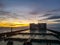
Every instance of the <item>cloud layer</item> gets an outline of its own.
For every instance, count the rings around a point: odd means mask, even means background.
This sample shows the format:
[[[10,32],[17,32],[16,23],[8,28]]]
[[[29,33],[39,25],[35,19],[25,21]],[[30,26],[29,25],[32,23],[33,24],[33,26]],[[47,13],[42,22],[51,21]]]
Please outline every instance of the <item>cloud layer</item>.
[[[13,19],[23,20],[27,20],[31,21],[36,20],[40,20],[44,19],[47,20],[60,19],[60,1],[48,1],[42,0],[44,1],[36,0],[31,0],[27,1],[29,0],[23,1],[25,0],[21,1],[23,0],[12,0],[14,1],[10,0],[12,1],[5,0],[1,0],[0,3],[0,7],[2,10],[3,11],[0,10],[0,20],[4,19],[2,20],[8,19],[6,20],[10,19],[15,20]],[[2,1],[2,2],[1,3],[1,1]]]

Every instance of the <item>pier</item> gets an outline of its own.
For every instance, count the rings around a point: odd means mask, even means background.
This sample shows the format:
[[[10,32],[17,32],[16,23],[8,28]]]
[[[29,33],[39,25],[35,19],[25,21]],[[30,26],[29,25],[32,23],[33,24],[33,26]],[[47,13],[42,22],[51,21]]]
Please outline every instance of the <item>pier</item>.
[[[43,42],[43,43],[46,43],[47,45],[51,45],[52,43],[57,43],[57,44],[60,44],[60,32],[57,31],[55,31],[51,29],[45,29],[45,30],[41,28],[41,30],[40,30],[40,28],[39,28],[39,30],[36,29],[36,30],[32,28],[30,29],[28,28],[26,29],[15,31],[14,32],[6,32],[6,33],[2,33],[0,34],[0,42],[1,40],[8,41],[8,40],[19,41],[20,43],[21,41],[24,42],[24,41],[39,42],[39,43],[42,43]],[[24,31],[27,31],[30,30],[30,32],[29,33],[20,33]],[[35,31],[38,31],[39,33],[36,33]],[[17,35],[20,36],[20,37],[16,37]],[[46,32],[49,31],[49,33]],[[45,30],[47,30],[45,31]],[[39,24],[40,25],[40,24]],[[33,27],[33,26],[32,27]],[[40,26],[39,26],[40,27]],[[32,29],[33,29],[33,30]],[[42,31],[43,30],[43,31]],[[41,32],[40,32],[41,31]],[[22,37],[21,37],[22,36]]]

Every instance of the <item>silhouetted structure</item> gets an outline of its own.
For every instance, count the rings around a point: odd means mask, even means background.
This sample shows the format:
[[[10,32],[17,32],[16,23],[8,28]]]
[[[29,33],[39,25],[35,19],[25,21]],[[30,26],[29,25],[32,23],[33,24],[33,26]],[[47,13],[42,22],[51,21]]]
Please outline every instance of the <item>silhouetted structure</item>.
[[[30,26],[30,30],[36,30],[37,28],[37,24],[31,23]]]
[[[42,33],[46,33],[47,24],[45,23],[38,23],[38,28],[41,34]]]
[[[32,23],[30,25],[30,31],[37,30],[39,30],[40,33],[46,33],[47,24],[45,23],[40,23],[36,24]]]

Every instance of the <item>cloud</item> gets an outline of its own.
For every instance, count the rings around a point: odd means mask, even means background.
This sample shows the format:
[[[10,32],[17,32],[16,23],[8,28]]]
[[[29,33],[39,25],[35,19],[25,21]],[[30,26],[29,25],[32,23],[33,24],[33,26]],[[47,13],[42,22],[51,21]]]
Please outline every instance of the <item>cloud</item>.
[[[47,11],[44,11],[47,13],[42,16],[47,16],[54,15],[52,16],[56,15],[60,15],[60,8],[51,10]],[[55,12],[55,13],[54,14],[54,12]]]
[[[36,15],[39,13],[36,11],[32,11],[34,12],[29,12],[29,14]]]
[[[46,12],[60,12],[60,8],[56,9],[48,11]]]
[[[48,16],[53,15],[51,13],[47,13],[42,16]]]
[[[39,10],[35,9],[34,10],[29,12],[29,14],[33,15],[37,15],[41,12]]]
[[[60,20],[56,20],[53,22],[60,22]]]
[[[27,18],[30,19],[26,16],[24,15],[26,14],[22,14],[15,12],[16,13],[12,12],[0,11],[0,21],[8,20],[6,21],[12,20],[16,20],[14,19],[19,20],[26,20]]]
[[[13,18],[11,19],[17,18],[17,15],[14,14],[9,12],[4,11],[0,11],[0,21],[2,19],[6,20],[5,19]]]
[[[45,19],[59,19],[60,17],[60,16],[51,16],[47,18]]]
[[[47,12],[40,17],[49,17],[44,19],[48,20],[55,19],[59,19],[60,17],[60,11],[59,13],[60,9],[59,7],[59,9],[55,9],[50,11],[51,10],[47,11],[44,12]]]
[[[0,15],[10,14],[9,13],[11,12],[1,11],[0,10]]]

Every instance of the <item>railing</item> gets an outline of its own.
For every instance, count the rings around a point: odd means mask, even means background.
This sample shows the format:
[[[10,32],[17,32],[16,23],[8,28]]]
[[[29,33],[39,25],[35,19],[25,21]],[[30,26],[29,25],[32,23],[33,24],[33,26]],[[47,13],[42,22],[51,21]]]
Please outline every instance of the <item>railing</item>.
[[[6,38],[14,35],[19,35],[17,34],[22,35],[49,35],[50,36],[51,35],[57,37],[59,40],[55,40],[43,39],[32,39],[31,37],[32,42],[44,42],[48,44],[46,45],[50,44],[48,45],[51,45],[51,43],[56,43],[60,44],[60,37],[60,33],[56,31],[48,29],[47,30],[52,32],[56,34],[48,33],[20,33],[20,32],[28,30],[29,29],[25,29],[23,30],[16,31],[12,32],[2,33],[1,32],[0,37],[7,35],[7,37],[1,38],[0,39],[6,41],[10,40],[21,41],[26,41],[31,39],[29,39],[17,38]]]

